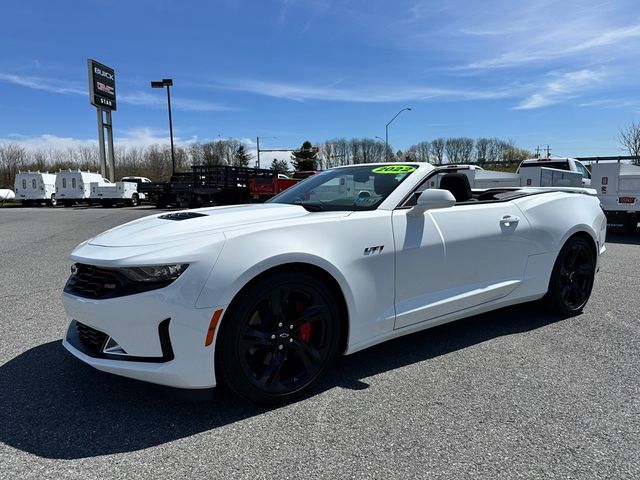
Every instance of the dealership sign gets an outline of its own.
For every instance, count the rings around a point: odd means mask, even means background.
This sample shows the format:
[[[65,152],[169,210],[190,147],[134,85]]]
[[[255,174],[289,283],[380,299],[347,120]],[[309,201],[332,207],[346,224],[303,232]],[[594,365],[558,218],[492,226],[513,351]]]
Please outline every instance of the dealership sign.
[[[88,64],[90,101],[92,105],[105,109],[112,110],[116,110],[115,73],[113,69],[102,64],[92,59],[88,59]]]

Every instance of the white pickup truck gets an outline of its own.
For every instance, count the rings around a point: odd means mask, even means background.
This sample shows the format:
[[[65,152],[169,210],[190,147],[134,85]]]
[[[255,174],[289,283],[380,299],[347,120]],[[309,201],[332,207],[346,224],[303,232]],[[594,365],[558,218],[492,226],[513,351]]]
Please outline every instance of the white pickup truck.
[[[593,186],[597,190],[601,205],[607,217],[608,228],[632,233],[636,231],[637,225],[640,218],[640,166],[619,162],[596,162],[591,165],[592,170]]]

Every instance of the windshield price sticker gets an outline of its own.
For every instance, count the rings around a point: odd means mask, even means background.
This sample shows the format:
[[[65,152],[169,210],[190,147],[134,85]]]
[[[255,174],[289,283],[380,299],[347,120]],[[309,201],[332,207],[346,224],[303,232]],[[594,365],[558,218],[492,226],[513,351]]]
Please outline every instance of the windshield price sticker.
[[[381,174],[393,174],[410,173],[416,170],[416,167],[408,165],[390,165],[386,166],[378,167],[372,170],[372,173]]]

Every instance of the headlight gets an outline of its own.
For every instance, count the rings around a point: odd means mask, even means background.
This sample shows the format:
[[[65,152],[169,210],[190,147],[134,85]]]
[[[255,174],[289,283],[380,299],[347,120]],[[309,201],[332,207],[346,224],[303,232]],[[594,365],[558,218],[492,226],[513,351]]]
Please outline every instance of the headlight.
[[[121,273],[131,280],[144,283],[166,282],[170,282],[176,279],[185,271],[189,264],[175,264],[173,265],[147,266],[118,268],[117,271]]]
[[[187,268],[189,264],[179,264],[152,266],[126,267],[102,267],[78,263],[71,265],[71,275],[63,291],[77,296],[96,299],[105,299],[140,293],[166,287],[179,277]]]

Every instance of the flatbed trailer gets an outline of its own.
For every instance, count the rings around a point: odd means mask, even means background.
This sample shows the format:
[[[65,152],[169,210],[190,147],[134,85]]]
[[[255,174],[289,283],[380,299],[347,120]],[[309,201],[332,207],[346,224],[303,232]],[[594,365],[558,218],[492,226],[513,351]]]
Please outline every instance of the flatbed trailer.
[[[276,176],[275,172],[271,170],[235,166],[219,165],[193,165],[190,172],[175,173],[168,182],[156,182],[140,184],[139,191],[147,195],[152,202],[160,209],[172,205],[187,208],[244,203],[248,203],[250,199],[249,182],[250,178],[264,179]]]

